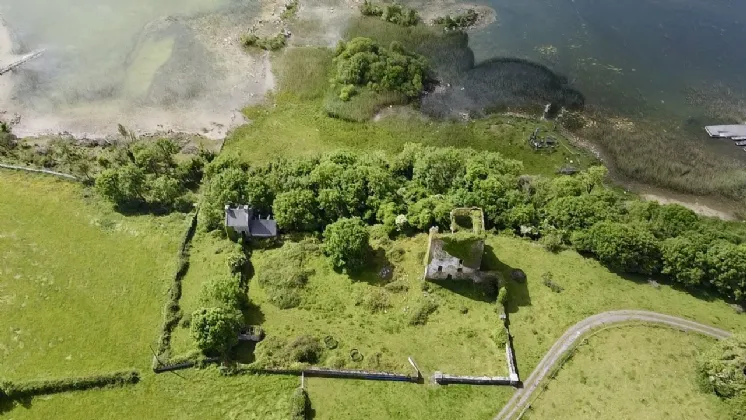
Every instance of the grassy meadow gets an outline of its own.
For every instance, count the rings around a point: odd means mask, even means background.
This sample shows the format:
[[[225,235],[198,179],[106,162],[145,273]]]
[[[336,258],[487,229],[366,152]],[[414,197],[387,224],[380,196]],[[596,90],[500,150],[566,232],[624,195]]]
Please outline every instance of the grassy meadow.
[[[175,267],[175,256],[184,225],[184,218],[180,213],[165,217],[141,216],[123,216],[100,204],[77,184],[49,177],[1,170],[0,175],[0,345],[0,377],[12,380],[78,375],[130,368],[148,369],[150,359],[148,346],[154,343],[158,333],[165,294]]]
[[[602,330],[592,335],[579,346],[571,358],[532,403],[524,419],[591,419],[598,420],[628,418],[661,419],[723,419],[728,417],[728,406],[716,396],[701,392],[696,382],[695,361],[698,354],[707,349],[714,343],[712,339],[693,334],[662,328],[632,324],[625,327]]]
[[[439,121],[429,119],[407,107],[387,108],[382,117],[367,122],[351,122],[329,117],[324,109],[324,97],[329,87],[328,77],[332,55],[331,50],[316,48],[290,48],[275,55],[275,71],[277,75],[278,91],[268,98],[267,104],[246,108],[245,115],[253,123],[238,128],[232,132],[226,140],[223,153],[235,155],[251,163],[264,163],[276,157],[312,156],[328,151],[341,149],[398,153],[406,142],[412,142],[435,146],[471,147],[478,150],[498,151],[508,157],[523,161],[526,173],[550,175],[567,164],[583,169],[595,162],[594,158],[574,148],[560,134],[552,132],[552,123],[506,116],[492,116],[484,119],[468,121]],[[544,136],[549,133],[560,141],[560,146],[553,152],[533,150],[528,144],[529,135],[539,126]],[[369,108],[372,104],[352,102],[355,107]],[[375,102],[378,98],[370,98]]]

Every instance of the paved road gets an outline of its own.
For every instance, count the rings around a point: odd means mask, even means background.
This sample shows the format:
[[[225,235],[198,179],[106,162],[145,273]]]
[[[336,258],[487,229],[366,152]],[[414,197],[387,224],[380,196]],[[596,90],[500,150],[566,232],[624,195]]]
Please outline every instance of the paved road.
[[[652,312],[631,310],[622,310],[601,313],[582,320],[569,329],[565,333],[552,347],[540,362],[528,378],[523,383],[523,388],[517,390],[511,399],[496,416],[494,420],[508,420],[513,418],[523,411],[527,405],[531,397],[542,381],[549,373],[564,353],[571,349],[575,342],[591,330],[606,325],[634,321],[662,324],[684,331],[695,332],[719,339],[724,339],[730,336],[730,332],[681,318]]]

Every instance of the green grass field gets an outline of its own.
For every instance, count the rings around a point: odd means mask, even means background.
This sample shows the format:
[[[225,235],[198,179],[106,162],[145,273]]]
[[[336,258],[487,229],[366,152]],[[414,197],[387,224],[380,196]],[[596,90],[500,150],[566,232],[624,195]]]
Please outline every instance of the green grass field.
[[[350,368],[370,368],[408,373],[413,371],[406,358],[412,355],[421,369],[429,375],[438,370],[447,373],[473,375],[508,376],[504,346],[496,344],[492,337],[503,327],[493,303],[482,299],[479,290],[471,283],[453,281],[445,286],[432,285],[430,291],[423,291],[423,255],[427,245],[427,235],[420,235],[391,243],[386,250],[388,255],[397,254],[396,260],[390,262],[395,266],[394,281],[408,289],[397,292],[390,291],[384,287],[386,283],[377,274],[383,265],[378,265],[354,279],[334,271],[324,257],[314,257],[307,267],[315,270],[303,293],[303,304],[297,308],[282,310],[267,302],[264,290],[254,281],[250,286],[249,299],[258,306],[263,326],[267,334],[291,339],[304,334],[312,334],[320,339],[330,335],[340,343],[335,351],[329,351],[323,364],[329,364],[333,358],[342,358]],[[427,324],[414,326],[408,324],[409,316],[423,300],[432,300],[439,305],[438,310],[430,316]],[[278,250],[254,251],[252,262],[258,275],[271,268],[264,263],[265,255]],[[388,303],[388,308],[373,312],[366,303],[372,298]],[[353,363],[348,354],[355,347],[366,357],[361,363]],[[373,361],[375,354],[380,354],[380,364]]]
[[[547,387],[532,404],[524,419],[591,419],[598,420],[628,418],[659,419],[723,419],[728,417],[727,405],[714,395],[701,392],[696,383],[695,360],[697,355],[712,345],[714,340],[697,335],[663,328],[634,325],[608,329],[597,332],[580,345],[572,357],[557,374],[556,378],[547,383]]]
[[[147,345],[157,337],[162,305],[183,219],[158,219],[148,216],[124,218],[99,208],[92,200],[83,200],[78,186],[46,178],[3,172],[3,191],[12,191],[13,211],[4,198],[2,213],[15,215],[2,221],[3,241],[7,241],[9,222],[21,227],[18,209],[32,209],[41,202],[53,209],[43,214],[45,221],[71,227],[62,235],[48,235],[55,246],[43,252],[56,256],[74,237],[78,244],[97,244],[89,253],[77,253],[76,267],[95,267],[111,276],[86,276],[86,290],[53,302],[43,296],[33,301],[39,311],[13,319],[15,310],[3,312],[3,322],[21,326],[51,323],[67,337],[60,346],[33,353],[14,352],[12,336],[2,344],[11,350],[2,374],[12,378],[81,374],[133,365],[144,371],[143,382],[129,388],[69,393],[35,398],[29,407],[18,406],[9,412],[15,418],[279,418],[286,415],[287,399],[298,381],[291,377],[261,376],[222,377],[213,366],[205,370],[182,372],[185,380],[171,374],[154,375],[146,370],[150,357]],[[429,295],[441,304],[425,326],[408,326],[403,309],[423,295],[419,281],[426,237],[420,235],[383,245],[389,251],[397,279],[409,285],[408,292],[389,293],[391,307],[387,312],[372,314],[356,303],[359,297],[380,288],[376,267],[354,280],[332,271],[321,257],[311,260],[316,272],[309,281],[306,303],[299,308],[280,311],[266,301],[254,278],[250,285],[250,299],[258,306],[257,319],[268,333],[290,338],[300,334],[332,335],[340,342],[339,352],[356,346],[366,357],[381,351],[383,365],[407,371],[406,356],[412,355],[428,376],[436,369],[456,373],[480,372],[484,363],[494,375],[502,372],[504,357],[488,340],[498,322],[493,303],[483,302],[471,287],[433,287]],[[699,299],[664,285],[656,290],[643,281],[626,280],[570,250],[554,255],[532,242],[501,236],[489,236],[486,267],[504,271],[517,267],[525,270],[529,278],[525,286],[509,283],[512,295],[509,309],[521,375],[527,375],[563,330],[582,318],[608,309],[641,308],[679,315],[732,330],[746,328],[746,320],[719,300]],[[505,387],[438,386],[323,379],[310,379],[307,384],[317,419],[366,417],[372,419],[491,418],[508,399],[513,391]],[[183,308],[188,313],[197,303],[201,281],[216,270],[225,270],[222,252],[228,242],[213,235],[198,233],[192,246],[190,270],[184,280]],[[141,274],[145,263],[161,277],[153,294],[142,284],[122,290],[100,307],[88,301],[96,322],[84,323],[76,317],[75,307],[63,306],[73,299],[82,300],[111,286],[101,278],[151,278]],[[7,274],[10,258],[3,259],[3,306],[9,303],[7,296],[33,295],[34,290],[11,289]],[[178,327],[174,339],[174,353],[185,352],[192,346],[186,330]],[[565,290],[557,295],[542,284],[540,276],[548,270]],[[251,263],[258,274],[266,256],[278,250],[254,250]],[[23,275],[41,276],[44,266],[28,264]],[[102,230],[94,220],[114,220],[117,231]],[[77,363],[64,357],[82,352],[90,357]],[[147,230],[164,233],[158,237],[133,234]],[[659,343],[636,345],[654,351]],[[119,330],[126,331],[121,340],[112,341]],[[3,242],[4,258],[13,249]],[[139,272],[127,263],[135,258]],[[72,364],[60,367],[57,358]],[[54,256],[69,263],[71,257]],[[602,345],[596,352],[599,356],[605,351]],[[82,258],[96,252],[97,258]],[[21,228],[12,229],[19,238]],[[85,272],[73,266],[70,271]]]
[[[169,280],[175,268],[175,257],[185,218],[178,213],[167,217],[137,216],[125,217],[85,197],[86,192],[76,184],[46,176],[24,174],[3,170],[0,174],[0,335],[0,377],[13,380],[89,374],[132,367],[144,369],[149,365],[148,346],[155,342],[161,321],[161,312]]]

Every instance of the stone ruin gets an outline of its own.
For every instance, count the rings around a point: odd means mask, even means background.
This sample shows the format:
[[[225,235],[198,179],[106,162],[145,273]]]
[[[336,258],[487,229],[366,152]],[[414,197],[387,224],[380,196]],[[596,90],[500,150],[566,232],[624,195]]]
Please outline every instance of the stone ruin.
[[[444,280],[453,279],[479,282],[484,279],[480,268],[485,244],[483,235],[484,227],[484,216],[481,208],[456,208],[451,213],[451,233],[441,234],[438,227],[432,227],[430,231],[428,249],[426,254],[424,279],[429,280]]]

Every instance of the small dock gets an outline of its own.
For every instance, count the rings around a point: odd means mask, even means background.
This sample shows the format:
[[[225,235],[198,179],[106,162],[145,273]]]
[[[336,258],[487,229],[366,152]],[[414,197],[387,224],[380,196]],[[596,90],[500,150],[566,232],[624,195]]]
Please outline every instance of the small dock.
[[[738,141],[742,140],[746,140],[746,123],[741,125],[724,125],[706,126],[705,129],[709,136],[715,138],[725,138]]]

